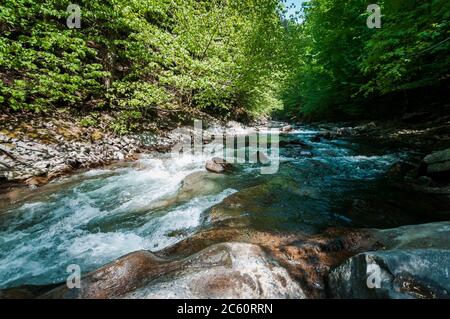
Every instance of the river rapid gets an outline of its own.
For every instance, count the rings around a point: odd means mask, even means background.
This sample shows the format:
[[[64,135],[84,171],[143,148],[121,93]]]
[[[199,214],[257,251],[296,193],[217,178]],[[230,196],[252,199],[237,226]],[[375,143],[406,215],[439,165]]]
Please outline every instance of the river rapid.
[[[351,138],[319,141],[313,138],[318,133],[315,127],[301,127],[281,136],[279,172],[269,175],[262,174],[258,164],[236,164],[233,171],[223,176],[205,172],[205,163],[210,157],[185,155],[175,159],[168,154],[144,154],[138,161],[82,172],[53,182],[46,186],[29,192],[28,196],[12,205],[2,207],[0,213],[0,289],[28,285],[44,285],[66,282],[68,265],[78,264],[84,273],[94,270],[126,254],[141,250],[157,252],[172,246],[206,228],[214,228],[214,222],[228,221],[257,231],[300,232],[315,235],[330,227],[355,228],[388,228],[434,221],[423,213],[435,209],[438,204],[434,197],[406,190],[389,176],[390,168],[396,163],[407,159],[414,153],[405,149],[390,149],[362,143]],[[233,205],[222,203],[231,197]],[[294,141],[307,143],[303,147]]]

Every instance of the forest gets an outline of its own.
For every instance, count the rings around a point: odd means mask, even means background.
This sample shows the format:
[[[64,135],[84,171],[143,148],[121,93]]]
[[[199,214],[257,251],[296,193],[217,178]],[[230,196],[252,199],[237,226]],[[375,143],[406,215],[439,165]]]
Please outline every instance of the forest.
[[[230,312],[244,313],[247,305],[232,299],[258,300],[263,299],[450,299],[450,0],[199,0],[0,0],[0,299],[218,299]],[[162,304],[164,313],[174,311],[169,304]],[[344,313],[352,312],[344,302]],[[286,307],[273,307],[274,313]]]
[[[59,108],[71,108],[87,115],[85,125],[95,125],[95,116],[100,112],[113,112],[117,117],[111,128],[124,133],[137,127],[139,122],[157,116],[155,110],[197,110],[220,117],[245,119],[274,115],[302,119],[355,118],[386,115],[380,104],[389,104],[388,113],[401,114],[420,90],[435,90],[436,94],[448,88],[450,55],[449,27],[450,3],[445,0],[418,1],[414,0],[378,1],[382,15],[382,27],[370,29],[366,24],[368,1],[314,0],[305,2],[296,15],[286,16],[286,4],[277,0],[107,0],[79,1],[81,28],[68,27],[70,1],[48,0],[3,0],[0,6],[0,106],[3,111],[51,112]]]

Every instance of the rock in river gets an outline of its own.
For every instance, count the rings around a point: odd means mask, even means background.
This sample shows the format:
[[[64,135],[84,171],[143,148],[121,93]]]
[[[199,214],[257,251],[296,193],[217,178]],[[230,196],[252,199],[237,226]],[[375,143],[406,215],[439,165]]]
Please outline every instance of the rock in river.
[[[85,276],[82,280],[82,285],[80,289],[69,290],[65,285],[59,287],[42,296],[44,298],[222,298],[304,298],[305,296],[299,285],[293,280],[285,269],[269,258],[259,246],[243,243],[226,243],[211,246],[194,255],[181,260],[162,259],[147,251],[143,251],[132,253]]]
[[[210,174],[206,172],[195,172],[185,177],[183,181],[180,189],[177,195],[177,201],[189,200],[197,196],[203,196],[213,194],[220,191],[220,186],[223,182],[224,175]]]
[[[295,129],[290,125],[289,125],[282,127],[281,130],[282,133],[288,133],[293,131]]]
[[[441,151],[435,152],[429,155],[424,158],[424,163],[426,164],[426,168],[428,175],[445,174],[443,173],[448,174],[450,173],[450,149],[446,149]]]
[[[450,243],[448,239],[450,235],[450,222],[428,224],[399,227],[399,228],[380,231],[375,235],[380,245],[387,250],[365,252],[351,258],[331,272],[329,276],[329,286],[332,297],[339,298],[450,298]]]
[[[228,163],[223,159],[219,158],[216,157],[206,162],[206,168],[209,172],[218,173],[224,173],[232,169],[232,165]]]
[[[394,299],[427,298],[450,298],[450,280],[449,275],[450,269],[450,250],[434,249],[416,249],[414,250],[399,250],[368,252],[360,254],[348,260],[342,265],[330,273],[329,284],[334,298],[390,298]]]

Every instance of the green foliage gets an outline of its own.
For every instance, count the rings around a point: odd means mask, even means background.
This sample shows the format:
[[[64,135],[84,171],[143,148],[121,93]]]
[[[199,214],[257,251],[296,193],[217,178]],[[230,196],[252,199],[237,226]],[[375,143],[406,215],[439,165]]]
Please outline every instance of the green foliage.
[[[366,95],[375,92],[388,93],[394,91],[415,88],[434,84],[440,80],[449,77],[450,53],[450,5],[448,1],[443,0],[425,1],[421,2],[409,0],[402,0],[397,2],[383,1],[382,9],[384,13],[383,27],[381,31],[373,33],[371,39],[364,44],[364,52],[360,66],[362,72],[370,80],[361,89]]]
[[[237,109],[245,107],[255,115],[266,112],[273,104],[278,104],[276,84],[279,78],[274,57],[280,49],[278,44],[282,30],[278,12],[279,2],[275,0],[104,0],[79,1],[82,16],[80,29],[69,29],[66,25],[68,1],[46,0],[4,0],[0,5],[0,102],[2,107],[14,110],[50,111],[55,108],[67,106],[88,111],[99,109],[115,110],[118,114],[114,129],[119,132],[124,132],[136,126],[140,119],[155,116],[154,109],[194,108],[216,115],[229,116]],[[86,120],[85,125],[92,125]]]
[[[98,122],[96,118],[95,113],[91,115],[85,117],[80,120],[80,125],[83,127],[93,127],[97,125],[98,123]]]
[[[449,78],[450,49],[449,28],[450,5],[448,0],[379,0],[383,15],[381,29],[366,28],[368,0],[311,0],[305,3],[302,18],[285,18],[285,0],[79,0],[82,16],[81,29],[69,29],[66,25],[68,0],[3,0],[0,5],[0,106],[3,110],[48,112],[67,107],[85,112],[112,112],[116,119],[111,128],[120,133],[139,128],[140,122],[159,116],[161,110],[196,110],[216,116],[229,117],[245,114],[255,117],[281,111],[290,116],[320,117],[340,115],[360,116],[367,113],[366,101],[374,97],[434,85]],[[94,117],[83,119],[83,125],[92,126]]]
[[[379,95],[392,94],[399,91],[436,85],[449,77],[450,54],[449,27],[450,3],[446,0],[400,0],[396,1],[382,0],[375,2],[381,6],[382,24],[381,29],[368,29],[365,22],[369,14],[365,11],[370,2],[361,0],[310,0],[304,6],[304,23],[289,26],[290,31],[296,34],[297,41],[290,41],[291,46],[297,46],[300,58],[291,63],[291,75],[285,83],[284,96],[285,109],[289,115],[313,117],[336,116],[360,116],[368,113],[367,100]]]

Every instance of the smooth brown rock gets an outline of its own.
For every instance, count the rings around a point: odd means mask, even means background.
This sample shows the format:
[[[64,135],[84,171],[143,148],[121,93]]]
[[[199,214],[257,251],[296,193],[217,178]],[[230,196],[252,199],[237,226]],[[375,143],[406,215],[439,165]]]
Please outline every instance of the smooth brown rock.
[[[213,159],[206,162],[206,168],[209,172],[218,173],[224,173],[231,170],[232,169],[232,165],[228,163],[223,159],[219,158],[213,158]]]
[[[234,242],[211,246],[186,258],[177,260],[160,258],[149,252],[143,251],[130,254],[91,273],[82,278],[80,289],[68,289],[66,285],[61,286],[41,296],[41,298],[84,298],[88,299],[109,298],[304,298],[305,296],[300,286],[293,280],[285,269],[269,258],[259,246],[243,243]]]
[[[95,271],[90,273],[82,278],[82,284],[80,289],[69,289],[65,284],[43,295],[39,298],[50,299],[75,299],[79,298],[86,299],[102,299],[115,298],[134,290],[144,285],[151,279],[168,272],[172,269],[170,262],[160,259],[150,252],[146,251],[139,251],[125,256]]]
[[[291,125],[287,125],[287,126],[282,127],[281,132],[286,133],[288,133],[294,130],[294,129]]]
[[[360,252],[378,248],[378,244],[374,236],[374,231],[368,230],[336,229],[330,229],[321,234],[313,235],[305,233],[283,233],[255,231],[242,228],[219,227],[219,228],[203,231],[161,252],[167,256],[186,256],[186,254],[192,254],[216,243],[234,241],[249,243],[260,247],[280,265],[284,267],[295,280],[299,282],[307,298],[323,298],[327,296],[326,289],[326,279],[331,268],[337,266],[350,257]]]
[[[49,180],[47,177],[31,177],[25,181],[25,184],[31,187],[37,187],[42,186],[48,184]]]
[[[450,149],[446,149],[444,150],[432,153],[425,157],[423,161],[426,165],[426,169],[428,174],[432,175],[445,174],[443,173],[448,174],[450,171]]]

